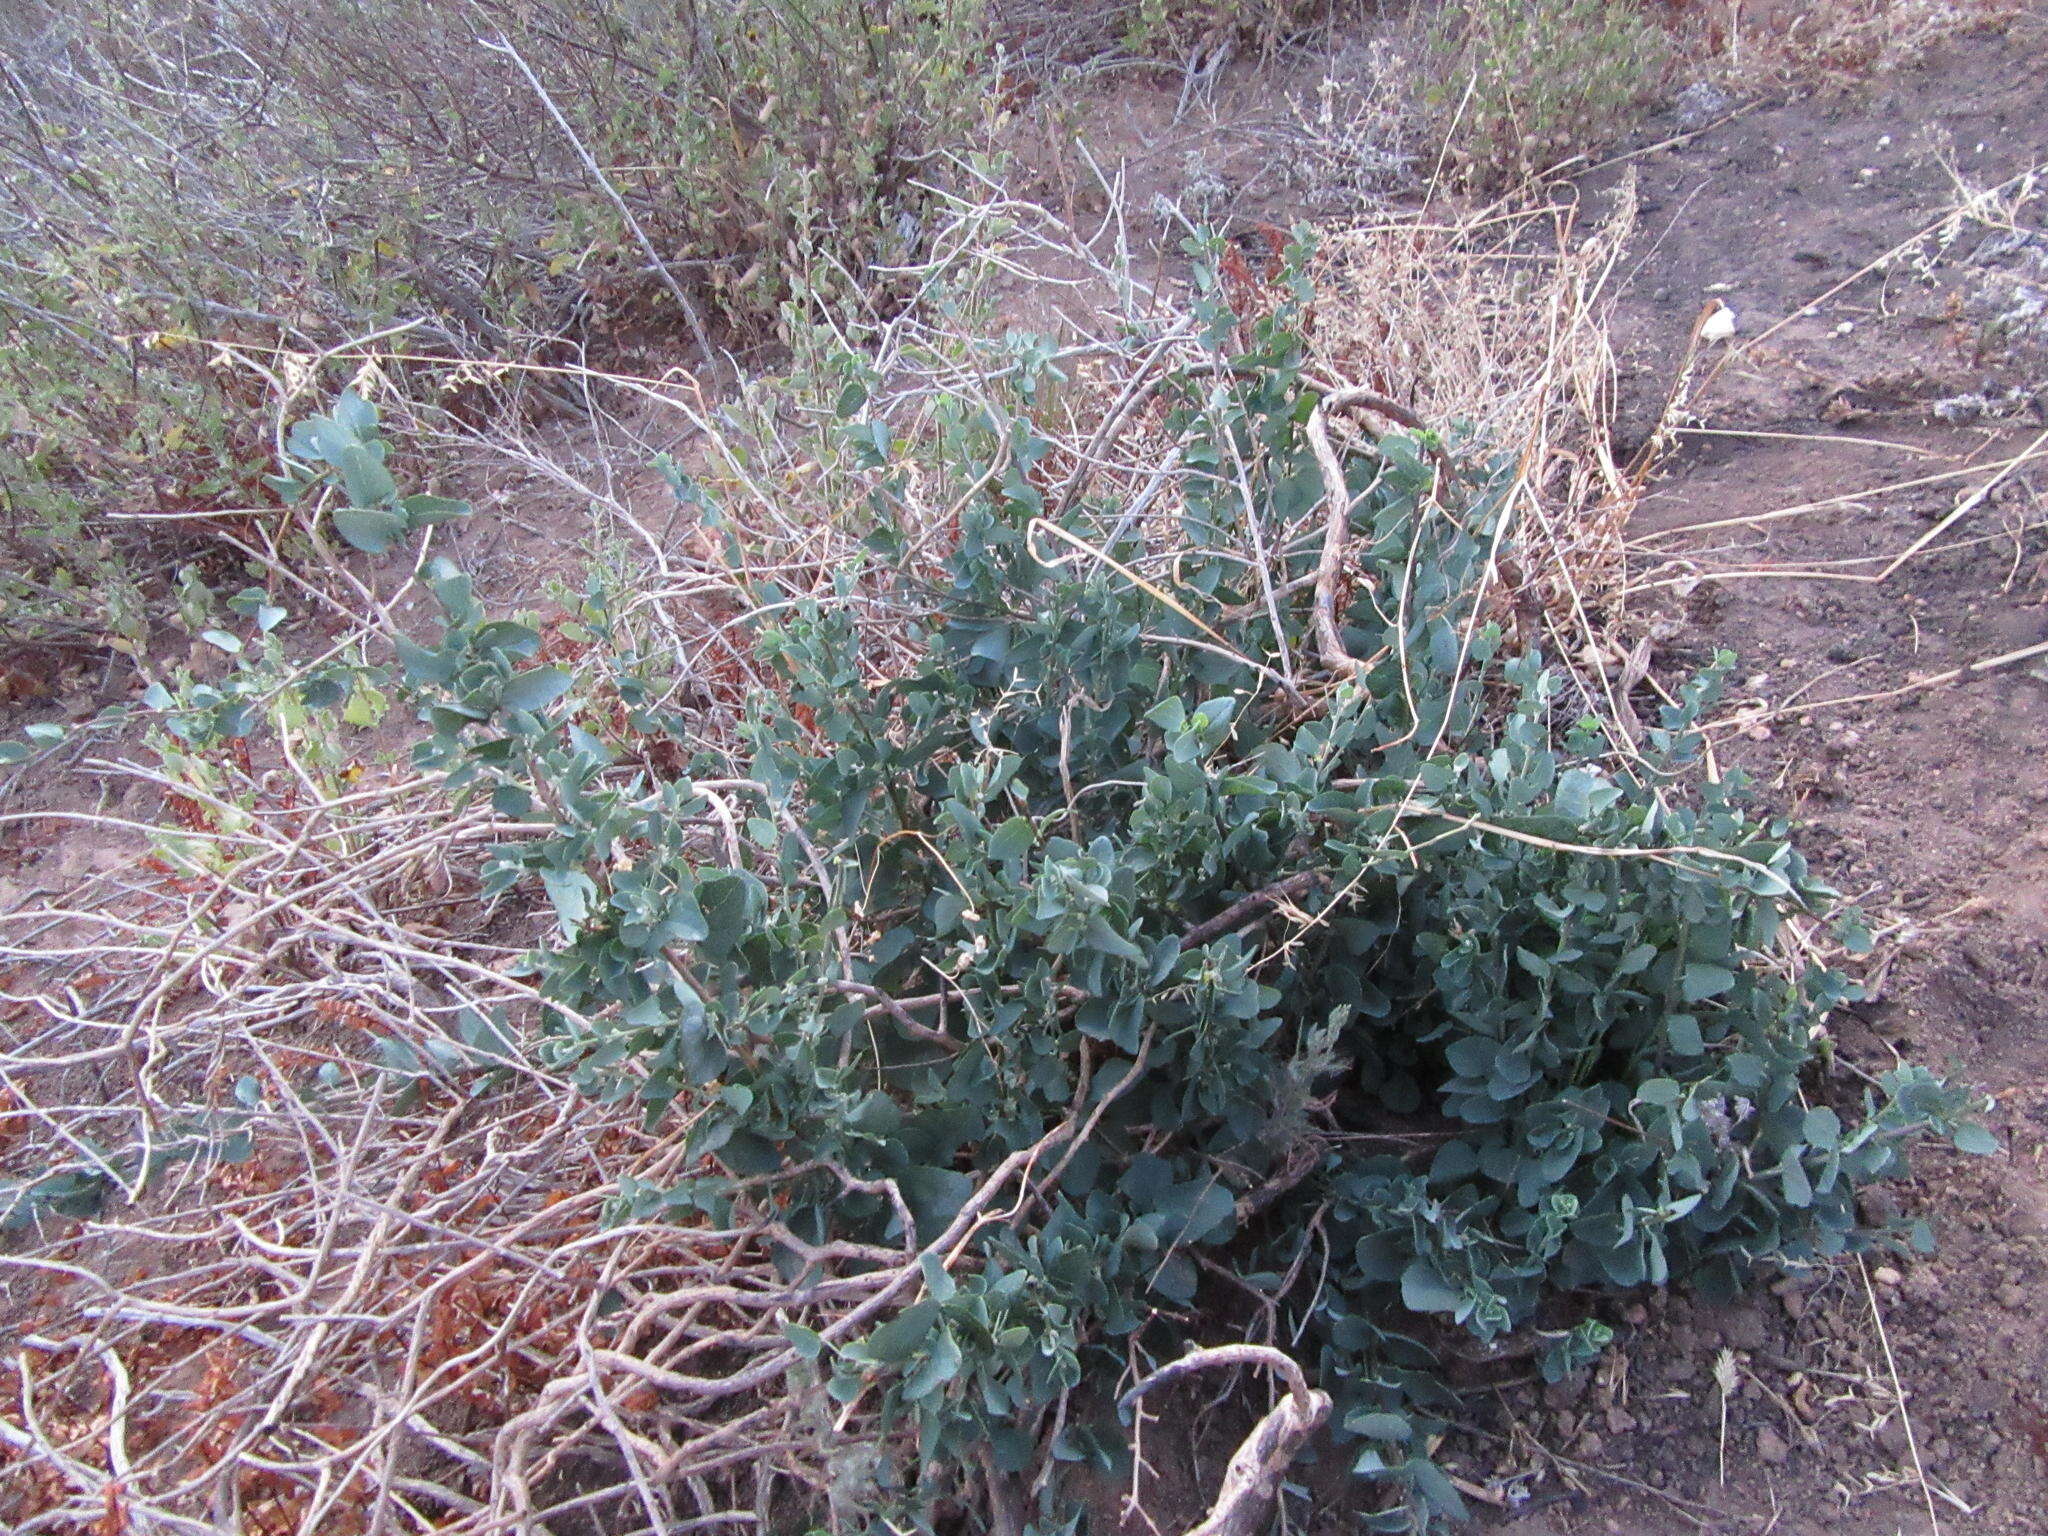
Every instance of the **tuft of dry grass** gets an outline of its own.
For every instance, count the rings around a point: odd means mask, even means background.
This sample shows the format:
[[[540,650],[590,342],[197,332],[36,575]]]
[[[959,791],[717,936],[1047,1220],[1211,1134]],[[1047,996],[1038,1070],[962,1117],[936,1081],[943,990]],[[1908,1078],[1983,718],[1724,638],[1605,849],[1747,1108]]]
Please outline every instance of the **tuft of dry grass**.
[[[1616,373],[1606,323],[1617,264],[1636,226],[1633,178],[1624,181],[1603,215],[1572,207],[1459,209],[1444,199],[1414,215],[1378,219],[1331,235],[1319,256],[1314,351],[1326,371],[1390,395],[1455,438],[1482,445],[1512,462],[1510,532],[1516,551],[1502,572],[1525,624],[1540,622],[1545,652],[1586,670],[1589,687],[1605,695],[1622,661],[1612,608],[1623,582],[1623,530],[1642,483],[1617,461],[1610,432]]]
[[[1870,79],[1916,65],[1931,50],[1957,38],[2012,26],[2029,13],[2024,0],[1828,0],[1816,5],[1753,4],[1740,8],[1733,28],[1713,16],[1705,18],[1714,45],[1736,84],[1756,89],[1795,87],[1833,91],[1850,90]]]

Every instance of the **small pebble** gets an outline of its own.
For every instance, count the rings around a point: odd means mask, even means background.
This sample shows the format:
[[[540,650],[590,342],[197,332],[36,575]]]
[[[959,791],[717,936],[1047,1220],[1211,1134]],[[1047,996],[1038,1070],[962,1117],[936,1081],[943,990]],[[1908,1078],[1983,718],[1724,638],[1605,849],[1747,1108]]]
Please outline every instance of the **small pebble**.
[[[1901,1203],[1895,1190],[1883,1185],[1871,1185],[1859,1192],[1857,1198],[1858,1209],[1865,1221],[1875,1225],[1887,1225],[1899,1219],[1901,1212]],[[1854,745],[1859,738],[1850,732],[1844,739],[1843,745]]]

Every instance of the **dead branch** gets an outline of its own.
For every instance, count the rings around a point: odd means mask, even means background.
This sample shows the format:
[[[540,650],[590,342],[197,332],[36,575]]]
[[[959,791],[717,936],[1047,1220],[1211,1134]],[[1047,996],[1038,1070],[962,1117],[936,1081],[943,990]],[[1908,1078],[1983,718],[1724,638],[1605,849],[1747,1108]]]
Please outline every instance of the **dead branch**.
[[[1232,1456],[1210,1513],[1185,1536],[1260,1536],[1289,1464],[1328,1416],[1332,1401],[1325,1392],[1309,1388],[1298,1364],[1283,1352],[1264,1345],[1238,1344],[1195,1349],[1144,1378],[1120,1399],[1119,1408],[1129,1409],[1151,1389],[1211,1367],[1259,1366],[1279,1374],[1288,1392],[1258,1423]]]
[[[1331,410],[1357,408],[1374,411],[1419,432],[1423,424],[1411,411],[1369,390],[1345,386],[1329,392],[1317,403],[1307,422],[1306,433],[1322,473],[1325,490],[1325,526],[1314,586],[1314,618],[1320,653],[1326,667],[1341,680],[1352,680],[1362,667],[1345,649],[1336,619],[1336,595],[1342,571],[1351,514],[1355,500],[1347,486],[1343,468],[1330,439],[1326,417]]]

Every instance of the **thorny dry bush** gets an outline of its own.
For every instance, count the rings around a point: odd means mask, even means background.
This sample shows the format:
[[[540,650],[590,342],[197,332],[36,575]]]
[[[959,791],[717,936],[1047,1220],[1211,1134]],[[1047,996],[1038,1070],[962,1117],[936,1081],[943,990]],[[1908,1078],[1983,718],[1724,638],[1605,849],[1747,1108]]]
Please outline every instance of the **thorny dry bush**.
[[[700,1529],[867,1516],[882,1435],[872,1394],[829,1398],[801,1338],[852,1341],[935,1285],[976,1234],[1014,1220],[1044,1193],[1073,1120],[984,1173],[944,1225],[897,1246],[803,1238],[781,1222],[783,1174],[737,1184],[728,1222],[635,1216],[630,1195],[698,1171],[684,1132],[713,1102],[646,1129],[630,1098],[639,1064],[619,1062],[614,1103],[573,1091],[535,1046],[536,992],[519,958],[546,939],[531,900],[481,884],[484,850],[532,830],[485,800],[457,805],[443,776],[378,761],[361,742],[339,750],[280,705],[285,663],[255,700],[276,729],[202,754],[156,734],[156,763],[127,736],[82,766],[89,780],[159,793],[159,822],[79,810],[7,816],[38,837],[88,831],[134,851],[120,870],[0,917],[0,1164],[13,1181],[9,1250],[0,1511],[16,1530],[335,1532]],[[998,402],[964,272],[1028,274],[1055,250],[1102,324],[1052,345],[1013,340],[1016,365],[1065,370],[1044,455],[1023,470],[1051,508],[1092,486],[1165,542],[1195,475],[1154,394],[1164,374],[1215,366],[1181,291],[1140,282],[1129,253],[1077,240],[1030,207],[993,200],[940,221],[931,262],[898,272],[932,301],[867,317],[857,345],[808,315],[792,378],[711,408],[686,377],[581,376],[635,434],[672,414],[698,441],[676,483],[689,509],[720,511],[681,540],[659,536],[628,497],[594,497],[617,613],[644,653],[674,657],[667,702],[693,719],[694,747],[737,747],[749,703],[778,685],[742,638],[805,600],[850,617],[874,676],[915,659],[918,620],[859,554],[857,505],[878,487],[876,430],[913,442]],[[1514,463],[1506,519],[1528,568],[1494,570],[1490,612],[1561,656],[1590,706],[1616,686],[1603,612],[1632,485],[1605,447],[1602,299],[1627,207],[1589,238],[1566,228],[1541,256],[1501,228],[1387,221],[1334,242],[1320,269],[1315,364],[1443,420],[1466,419]],[[401,600],[422,578],[352,559],[307,582],[315,604],[372,616],[327,653],[399,639]],[[961,487],[911,472],[893,486],[906,536],[897,567],[936,575],[960,532]],[[1228,248],[1219,269],[1234,304],[1256,314],[1280,239]],[[572,601],[536,621],[540,659],[574,671],[591,643]],[[690,835],[737,846],[733,789],[699,779],[713,810]],[[675,741],[647,739],[620,769],[666,778]],[[392,357],[369,347],[344,356],[364,382],[387,376]],[[866,444],[839,428],[849,390],[859,393]],[[830,1167],[850,1198],[878,1187]]]

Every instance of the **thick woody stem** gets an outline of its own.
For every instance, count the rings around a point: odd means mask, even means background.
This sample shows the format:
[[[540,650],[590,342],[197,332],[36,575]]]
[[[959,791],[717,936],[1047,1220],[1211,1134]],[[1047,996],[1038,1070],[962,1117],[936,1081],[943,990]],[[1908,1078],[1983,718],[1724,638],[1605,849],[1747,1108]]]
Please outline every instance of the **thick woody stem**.
[[[1309,1387],[1298,1364],[1279,1350],[1263,1345],[1239,1344],[1196,1349],[1145,1377],[1120,1400],[1120,1407],[1130,1408],[1141,1395],[1160,1385],[1197,1371],[1218,1366],[1262,1366],[1280,1375],[1289,1393],[1259,1421],[1231,1458],[1210,1513],[1185,1536],[1260,1536],[1288,1466],[1306,1441],[1328,1417],[1332,1401],[1326,1393]]]
[[[1343,468],[1328,433],[1327,416],[1334,409],[1362,408],[1384,416],[1413,431],[1425,430],[1422,421],[1410,410],[1373,392],[1353,386],[1333,389],[1313,408],[1305,430],[1323,476],[1326,507],[1324,537],[1314,585],[1314,622],[1319,651],[1325,665],[1342,681],[1356,677],[1361,664],[1346,651],[1336,619],[1336,594],[1341,575],[1353,500],[1345,481]]]

